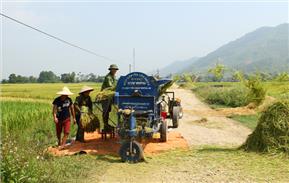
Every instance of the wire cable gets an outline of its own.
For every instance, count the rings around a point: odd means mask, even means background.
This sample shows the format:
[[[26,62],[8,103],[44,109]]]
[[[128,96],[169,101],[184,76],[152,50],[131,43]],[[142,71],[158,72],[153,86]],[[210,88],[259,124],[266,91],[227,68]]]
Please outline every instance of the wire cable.
[[[45,35],[49,37],[57,40],[61,42],[71,46],[79,49],[83,51],[91,54],[95,56],[100,57],[107,60],[111,61],[115,61],[114,60],[110,58],[96,53],[92,51],[81,47],[69,42],[62,39],[58,37],[54,36],[53,35],[43,31],[39,29],[22,22],[13,18],[2,13],[0,13],[0,15],[15,22],[25,26],[32,29]]]

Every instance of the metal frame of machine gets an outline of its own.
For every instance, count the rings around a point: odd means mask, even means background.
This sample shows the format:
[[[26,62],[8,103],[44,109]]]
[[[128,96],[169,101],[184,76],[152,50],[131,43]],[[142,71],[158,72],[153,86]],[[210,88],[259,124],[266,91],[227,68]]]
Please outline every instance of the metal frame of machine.
[[[118,115],[117,132],[121,139],[122,143],[119,153],[120,156],[123,161],[136,162],[144,160],[143,149],[138,140],[144,138],[151,138],[154,133],[160,132],[160,137],[161,141],[166,142],[168,137],[168,128],[167,119],[172,119],[174,128],[178,127],[178,121],[181,116],[181,106],[180,101],[176,100],[173,92],[161,92],[162,87],[172,81],[167,79],[163,80],[158,80],[153,77],[140,72],[134,72],[125,76],[121,76],[117,84],[115,98],[114,100],[119,110]],[[162,107],[167,104],[167,108]],[[171,93],[174,97],[170,97]]]

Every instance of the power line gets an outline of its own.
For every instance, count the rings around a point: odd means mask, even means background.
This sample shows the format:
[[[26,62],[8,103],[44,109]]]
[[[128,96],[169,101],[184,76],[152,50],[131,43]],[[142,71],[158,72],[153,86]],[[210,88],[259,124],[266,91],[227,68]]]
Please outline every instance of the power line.
[[[0,13],[0,15],[13,21],[20,24],[32,29],[45,35],[49,37],[57,40],[64,43],[76,48],[77,48],[83,51],[102,58],[110,61],[114,61],[114,60],[110,58],[96,53],[92,51],[81,47],[69,42],[62,39],[58,37],[54,36],[39,29],[31,26],[27,24],[15,19],[4,14]]]

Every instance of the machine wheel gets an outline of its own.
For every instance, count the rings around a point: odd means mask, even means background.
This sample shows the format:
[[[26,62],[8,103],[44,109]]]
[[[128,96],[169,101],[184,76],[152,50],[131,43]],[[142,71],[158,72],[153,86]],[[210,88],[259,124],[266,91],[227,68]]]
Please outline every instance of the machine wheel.
[[[161,130],[160,134],[160,138],[162,142],[167,142],[168,140],[168,136],[167,131],[168,133],[168,127],[167,122],[165,119],[162,123],[161,127],[160,131]]]
[[[137,142],[135,141],[127,141],[123,143],[120,148],[119,153],[120,156],[122,161],[124,162],[128,162],[135,163],[143,160],[144,159],[143,150],[142,146]]]
[[[179,119],[182,119],[183,115],[183,110],[181,106],[179,108]]]
[[[180,107],[176,106],[174,107],[173,108],[173,116],[172,120],[173,124],[173,128],[178,128],[179,124],[180,112]]]

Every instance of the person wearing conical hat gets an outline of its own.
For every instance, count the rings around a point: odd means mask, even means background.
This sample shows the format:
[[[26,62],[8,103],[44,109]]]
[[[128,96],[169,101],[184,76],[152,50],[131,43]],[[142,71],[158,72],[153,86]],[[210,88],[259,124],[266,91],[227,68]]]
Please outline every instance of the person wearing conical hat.
[[[63,89],[55,94],[60,95],[59,97],[55,98],[52,104],[53,104],[53,116],[56,127],[56,131],[58,140],[58,146],[63,147],[65,146],[67,138],[69,134],[70,130],[70,116],[72,115],[74,123],[75,124],[76,123],[74,109],[72,101],[70,97],[69,96],[74,94],[67,88],[69,87],[63,87]],[[62,140],[61,138],[62,130],[64,133]]]
[[[80,92],[79,91],[79,96],[76,97],[74,104],[75,109],[76,113],[76,120],[78,127],[76,137],[76,141],[82,142],[83,143],[85,142],[84,137],[84,129],[82,128],[80,120],[81,116],[81,108],[84,106],[88,108],[89,112],[92,112],[92,101],[90,96],[90,92],[94,90],[93,88],[87,86],[83,86]]]
[[[108,68],[109,72],[105,77],[105,78],[102,84],[101,91],[105,90],[106,89],[112,89],[116,86],[117,82],[116,78],[116,74],[119,69],[116,64],[113,64]],[[102,101],[102,107],[103,111],[102,114],[104,125],[103,133],[108,133],[112,131],[112,127],[108,124],[109,118],[109,114],[111,111],[112,100],[111,99],[107,99],[107,100]]]

